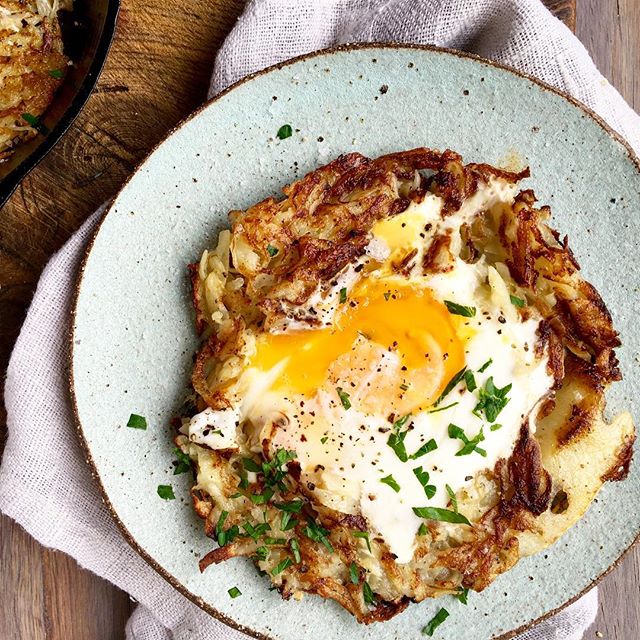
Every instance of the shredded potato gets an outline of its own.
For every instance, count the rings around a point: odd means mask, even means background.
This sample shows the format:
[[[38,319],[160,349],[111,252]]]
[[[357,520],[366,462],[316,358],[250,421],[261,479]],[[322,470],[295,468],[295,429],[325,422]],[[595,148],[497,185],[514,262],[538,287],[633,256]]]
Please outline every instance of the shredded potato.
[[[58,19],[58,12],[63,9],[71,10],[71,1],[43,0],[24,2],[16,0],[0,0],[0,57],[4,58],[0,70],[0,162],[9,158],[18,144],[36,136],[40,128],[39,119],[49,106],[57,89],[65,75],[68,60],[63,52],[63,46]]]
[[[548,227],[549,208],[536,208],[533,191],[521,191],[512,202],[476,212],[469,224],[452,236],[435,237],[424,253],[423,273],[444,273],[458,254],[469,262],[482,255],[488,260],[488,291],[497,306],[525,316],[532,307],[542,316],[540,344],[549,350],[549,367],[554,379],[554,394],[542,405],[535,434],[523,423],[512,455],[477,477],[455,496],[459,509],[468,516],[471,526],[428,520],[410,563],[399,564],[382,539],[368,536],[366,520],[346,498],[336,500],[327,487],[300,482],[300,465],[292,458],[279,459],[269,445],[278,420],[255,433],[244,427],[237,448],[213,450],[188,439],[189,416],[184,416],[176,444],[192,458],[198,477],[192,492],[195,510],[203,519],[206,534],[221,544],[200,561],[201,569],[235,556],[251,556],[286,598],[312,593],[337,601],[364,624],[391,618],[413,601],[454,593],[463,588],[482,590],[523,556],[549,546],[582,516],[605,481],[623,479],[628,471],[635,434],[630,415],[624,413],[608,424],[603,417],[605,388],[620,377],[614,350],[620,344],[608,311],[596,290],[582,278],[567,243]],[[456,211],[484,184],[496,179],[514,185],[529,172],[513,173],[478,164],[465,165],[456,153],[418,149],[370,160],[356,153],[343,156],[285,188],[285,200],[267,199],[244,211],[233,211],[231,232],[221,232],[217,248],[191,267],[196,324],[203,341],[191,378],[197,399],[195,411],[230,407],[233,382],[253,351],[254,327],[273,327],[292,304],[299,304],[363,255],[373,223],[407,209],[411,201],[432,193],[443,197],[445,217]],[[301,505],[295,526],[282,530],[283,513],[275,504],[296,501]],[[261,505],[251,499],[271,486],[275,494]],[[375,604],[366,601],[362,591],[365,578],[375,597]],[[513,295],[528,306],[519,310],[508,302]],[[276,469],[283,476],[275,484],[267,479]],[[255,469],[248,474],[245,459],[252,459]],[[251,527],[266,529],[253,536]],[[278,538],[268,544],[265,535]]]

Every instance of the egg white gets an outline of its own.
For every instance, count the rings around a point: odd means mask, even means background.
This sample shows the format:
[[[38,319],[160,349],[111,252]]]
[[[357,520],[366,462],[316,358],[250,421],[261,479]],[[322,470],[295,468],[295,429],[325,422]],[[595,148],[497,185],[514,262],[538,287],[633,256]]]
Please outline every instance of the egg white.
[[[240,438],[246,438],[242,425],[247,422],[252,425],[255,449],[260,450],[262,437],[271,437],[271,448],[295,450],[305,479],[313,483],[316,500],[341,512],[364,515],[373,534],[382,537],[400,564],[412,560],[417,532],[423,520],[414,513],[413,507],[451,507],[448,489],[455,493],[467,486],[479,473],[493,468],[498,460],[509,456],[517,440],[522,422],[528,418],[531,431],[535,431],[534,411],[554,383],[547,370],[548,355],[535,350],[540,319],[532,311],[524,322],[510,302],[508,288],[496,269],[487,265],[483,258],[471,265],[456,257],[453,271],[427,276],[412,272],[406,278],[413,284],[428,289],[437,301],[451,300],[476,309],[475,317],[456,319],[459,338],[463,342],[466,368],[473,372],[478,388],[482,388],[491,376],[497,388],[512,384],[507,403],[495,421],[501,426],[492,431],[486,419],[473,412],[478,402],[478,391],[469,392],[463,380],[452,390],[437,408],[456,405],[444,410],[423,409],[412,414],[405,426],[410,428],[404,443],[409,456],[433,438],[438,449],[404,463],[387,443],[391,427],[388,412],[364,413],[355,406],[345,408],[332,388],[322,387],[310,398],[274,389],[274,383],[286,361],[265,372],[249,366],[242,375],[235,390],[238,401],[230,410],[216,412],[210,409],[192,418],[188,433],[191,439],[215,449],[235,446]],[[419,265],[430,235],[452,229],[452,253],[457,256],[461,240],[456,230],[479,211],[514,200],[514,185],[494,179],[463,204],[458,213],[442,218],[442,200],[432,194],[397,216],[403,238],[408,227]],[[331,322],[341,290],[351,290],[360,278],[353,264],[338,275],[330,289],[317,291],[306,304]],[[460,426],[470,440],[483,429],[485,457],[476,451],[464,456],[457,455],[464,443],[449,436],[449,424]],[[378,236],[374,236],[360,263],[388,261],[394,252],[384,235]],[[290,332],[302,328],[296,318],[304,317],[306,309],[292,309],[291,320],[275,330]],[[418,468],[429,474],[429,484],[435,486],[435,494],[429,499],[414,470]],[[386,352],[377,364],[378,369],[397,367],[396,354]],[[380,481],[390,476],[400,487],[399,491]],[[383,269],[371,273],[369,277],[386,277]],[[277,419],[279,426],[273,434],[272,423]],[[478,372],[489,359],[491,363],[483,372]]]

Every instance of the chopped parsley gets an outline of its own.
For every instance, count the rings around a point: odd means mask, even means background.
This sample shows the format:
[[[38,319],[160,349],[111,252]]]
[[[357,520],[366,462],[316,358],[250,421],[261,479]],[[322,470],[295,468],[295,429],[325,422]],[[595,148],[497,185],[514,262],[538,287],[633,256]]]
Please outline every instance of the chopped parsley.
[[[485,371],[492,363],[493,361],[491,357],[490,359],[483,364],[478,370],[479,373],[481,373]]]
[[[449,312],[454,315],[459,315],[465,317],[474,317],[476,314],[476,307],[464,306],[448,300],[445,300],[444,302]]]
[[[473,392],[477,387],[477,385],[474,374],[471,370],[467,370],[464,375],[464,379],[469,392]]]
[[[281,530],[284,531],[290,530],[296,526],[298,522],[295,518],[294,520],[291,512],[286,512],[286,511],[282,513],[281,520]]]
[[[468,603],[468,597],[469,589],[467,588],[459,587],[459,593],[455,594],[453,597],[459,600],[463,605],[467,605]]]
[[[162,499],[167,500],[171,500],[176,499],[171,485],[158,485],[157,489],[157,493]]]
[[[242,526],[245,531],[252,539],[256,541],[272,528],[270,526],[268,523],[261,523],[255,526],[248,522],[242,525]],[[216,528],[216,533],[221,529],[220,520]],[[225,514],[228,512],[222,512]]]
[[[177,475],[191,471],[191,460],[189,456],[180,449],[181,448],[176,447],[173,451],[177,458],[178,459],[173,461],[174,469],[173,475]]]
[[[527,302],[523,299],[513,295],[510,295],[510,300],[513,305],[519,308],[525,307],[526,303]]]
[[[428,484],[429,482],[429,474],[427,471],[423,471],[422,466],[418,467],[413,469],[413,472],[423,488],[428,499],[432,499],[436,492],[436,486]]]
[[[493,377],[490,377],[485,383],[484,388],[479,389],[479,401],[472,412],[479,417],[479,412],[484,412],[487,421],[493,423],[509,401],[506,394],[513,388],[511,383],[502,388],[497,388],[493,381]]]
[[[450,423],[448,427],[448,436],[453,439],[460,439],[463,443],[463,447],[454,455],[458,456],[469,455],[475,451],[484,457],[487,455],[486,451],[477,445],[485,439],[482,427],[478,433],[474,438],[469,439],[461,428],[454,424]]]
[[[440,403],[457,385],[462,379],[466,371],[466,367],[463,367],[460,371],[456,373],[446,386],[441,394],[434,404],[434,407],[437,407]]]
[[[254,504],[259,505],[268,503],[271,498],[272,498],[274,494],[274,490],[268,487],[261,493],[257,494],[253,494],[249,497]]]
[[[283,560],[275,567],[271,571],[271,576],[276,576],[281,573],[292,564],[292,559],[288,557]]]
[[[289,541],[289,545],[294,556],[295,561],[296,563],[300,563],[301,559],[300,549],[298,540],[294,538]]]
[[[328,440],[329,437],[327,436],[323,436],[320,440],[322,444],[325,444]]]
[[[400,486],[391,474],[381,479],[380,478],[380,482],[385,484],[392,488],[397,494],[401,490]]]
[[[126,426],[130,428],[145,430],[147,429],[147,422],[145,417],[135,414],[131,414],[128,421]]]
[[[49,76],[55,79],[62,79],[64,72],[60,69],[50,69],[48,73]]]
[[[365,581],[363,584],[363,597],[366,604],[371,605],[375,605],[375,598],[373,593],[369,584]]]
[[[347,300],[347,291],[346,287],[344,287],[340,289],[339,296],[339,302],[344,304]]]
[[[354,538],[355,537],[364,539],[366,542],[367,548],[370,553],[372,552],[369,536],[369,532],[355,531],[353,533]]]
[[[496,431],[502,427],[504,425],[497,423],[490,425],[490,431]]]
[[[261,560],[266,560],[269,554],[269,549],[265,546],[261,546],[256,549],[256,556]]]
[[[328,538],[329,531],[325,529],[312,520],[309,520],[307,526],[303,530],[304,534],[313,541],[322,543],[327,548],[329,552],[333,553],[334,549]]]
[[[293,132],[292,128],[290,124],[285,124],[280,127],[277,133],[277,137],[281,140],[283,140],[291,136],[292,136]]]
[[[23,113],[21,116],[31,127],[37,130],[40,134],[45,135],[49,134],[49,129],[41,122],[40,118],[29,113]]]
[[[439,407],[439,408],[428,411],[428,413],[435,413],[443,411],[451,408],[459,404],[459,402],[457,401],[443,407]]]
[[[228,590],[229,597],[230,596],[233,600],[241,595],[242,595],[241,591],[236,587],[235,586]]]
[[[299,500],[295,500],[288,502],[278,503],[274,503],[275,507],[280,510],[290,512],[299,513],[304,503],[302,499],[297,499]]]
[[[271,487],[277,486],[281,491],[285,491],[286,487],[283,480],[287,472],[282,470],[283,465],[297,457],[295,451],[289,451],[285,449],[278,449],[272,460],[263,462],[260,464],[251,458],[243,458],[242,463],[245,470],[255,473],[262,473],[264,477],[264,483],[267,487],[263,493],[251,496],[252,501],[256,504],[263,504],[269,501],[273,494]],[[239,486],[239,488],[248,488],[248,480],[242,477]]]
[[[336,391],[341,402],[346,411],[351,408],[351,404],[349,394],[340,387],[336,387]]]
[[[275,247],[270,244],[268,244],[266,248],[267,252],[270,257],[274,257],[279,253],[279,249]]]
[[[450,510],[436,507],[414,507],[413,512],[418,516],[426,519],[454,523],[461,523],[470,525],[469,520],[463,515]]]
[[[408,431],[398,432],[393,431],[389,436],[387,441],[387,445],[393,449],[397,456],[402,462],[406,462],[408,460],[408,456],[404,442]]]
[[[458,513],[458,505],[456,496],[454,492],[451,487],[447,484],[445,484],[445,488],[448,495],[450,499],[454,512]]]
[[[350,579],[353,584],[359,584],[359,578],[360,580],[358,567],[354,561],[350,565],[349,569]]]
[[[215,530],[216,539],[220,547],[224,546],[240,534],[238,526],[234,525],[225,531],[223,528],[225,522],[229,514],[227,511],[221,511]]]
[[[383,296],[386,302],[387,301],[388,301],[390,297],[391,294],[390,291],[386,291],[388,292],[384,292]]]
[[[415,453],[410,456],[410,459],[414,460],[428,453],[437,449],[437,445],[436,441],[432,438],[420,447]]]
[[[428,530],[425,524],[423,523],[421,523],[419,528],[418,531],[418,535],[421,536],[426,535],[428,532]]]
[[[262,467],[251,458],[243,458],[242,462],[245,469],[250,472],[259,473],[262,471]]]
[[[435,630],[450,616],[447,610],[443,608],[441,608],[436,614],[427,624],[422,630],[422,633],[430,637],[434,635]]]

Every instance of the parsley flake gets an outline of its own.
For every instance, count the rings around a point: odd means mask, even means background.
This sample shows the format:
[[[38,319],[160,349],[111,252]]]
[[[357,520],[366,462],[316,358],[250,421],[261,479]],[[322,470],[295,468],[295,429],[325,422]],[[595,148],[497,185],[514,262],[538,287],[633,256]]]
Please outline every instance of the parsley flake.
[[[173,451],[177,458],[178,459],[173,461],[174,468],[173,475],[177,475],[191,471],[191,461],[190,457],[179,448],[176,447]]]
[[[463,443],[463,447],[454,455],[458,456],[469,455],[475,451],[484,457],[487,455],[486,451],[477,445],[485,439],[482,427],[479,432],[474,438],[470,439],[467,436],[461,428],[454,424],[450,423],[448,427],[448,436],[453,439],[460,439]]]
[[[253,494],[249,497],[254,504],[259,505],[268,503],[273,496],[274,492],[272,488],[268,487],[261,493],[257,494]]]
[[[277,137],[281,140],[283,140],[292,136],[293,132],[292,128],[290,124],[285,124],[280,127],[277,133]]]
[[[351,409],[351,404],[349,394],[340,387],[336,387],[336,391],[341,402],[345,410]]]
[[[304,534],[313,541],[322,543],[326,547],[329,552],[333,553],[334,549],[328,538],[329,531],[325,529],[312,520],[309,520],[307,526],[303,530]]]
[[[37,130],[40,134],[45,135],[49,134],[49,129],[41,122],[40,118],[29,113],[23,113],[21,116],[31,127]]]
[[[468,597],[469,589],[467,588],[459,587],[459,593],[455,594],[454,595],[453,597],[460,601],[463,605],[467,605],[468,603]]]
[[[287,557],[279,563],[276,567],[271,570],[271,575],[276,576],[281,573],[290,566],[292,562],[291,558]]]
[[[467,388],[469,392],[473,392],[477,387],[477,385],[474,374],[470,369],[465,372],[464,378]]]
[[[490,359],[483,364],[478,370],[479,373],[481,373],[485,371],[492,363],[493,361],[491,357]]]
[[[462,379],[466,371],[466,367],[464,367],[459,371],[457,372],[449,382],[439,397],[434,404],[434,407],[437,407],[440,403],[457,385]]]
[[[346,287],[342,287],[340,290],[339,295],[339,302],[342,303],[346,303],[347,299],[347,291]]]
[[[450,510],[436,507],[414,507],[413,512],[418,516],[430,520],[434,520],[452,523],[461,523],[469,525],[471,524],[467,518],[463,515]]]
[[[158,485],[157,490],[158,495],[164,500],[171,500],[176,499],[171,485]]]
[[[443,411],[451,408],[459,404],[459,402],[457,401],[443,407],[440,407],[436,409],[429,410],[428,413],[435,413]]]
[[[429,482],[429,474],[427,471],[423,471],[422,466],[413,469],[413,472],[423,488],[428,499],[432,499],[436,492],[436,486],[428,484]]]
[[[350,565],[349,569],[350,579],[353,584],[358,584],[360,579],[359,574],[358,567],[354,561]]]
[[[365,540],[366,542],[367,548],[370,553],[372,552],[369,536],[368,532],[357,531],[353,531],[353,536],[357,538],[361,538]]]
[[[454,492],[451,487],[447,484],[445,484],[445,488],[448,495],[450,499],[454,512],[458,513],[458,505],[456,496]]]
[[[295,561],[296,563],[300,563],[301,559],[300,549],[298,540],[294,538],[292,538],[289,543],[289,545],[294,556]]]
[[[381,479],[380,478],[380,482],[385,484],[392,488],[397,494],[401,490],[400,486],[391,474]]]
[[[479,394],[479,401],[472,412],[479,417],[479,412],[483,411],[488,422],[493,423],[509,401],[506,394],[513,388],[511,383],[502,388],[496,387],[491,376],[485,383],[484,388],[480,389]]]
[[[128,421],[126,426],[130,428],[145,430],[147,429],[147,422],[145,417],[135,414],[131,414]]]
[[[275,507],[280,510],[290,512],[299,513],[304,503],[302,499],[297,499],[299,500],[295,500],[288,502],[278,503],[274,503]]]
[[[242,595],[241,591],[236,587],[235,586],[228,590],[229,597],[230,596],[233,600],[241,595]]]
[[[62,79],[64,72],[60,69],[50,69],[48,73],[49,76],[55,79]]]
[[[519,308],[525,307],[526,303],[527,302],[523,299],[513,295],[510,295],[510,300],[513,305]]]
[[[363,597],[366,604],[371,605],[375,605],[375,598],[371,588],[365,580],[363,583]]]
[[[476,308],[469,306],[464,306],[448,300],[445,300],[444,302],[449,312],[454,315],[459,315],[465,317],[474,317],[476,314]]]
[[[279,253],[279,249],[275,247],[270,244],[268,244],[266,248],[267,253],[270,257],[274,257]]]
[[[449,616],[448,610],[441,608],[436,614],[427,624],[423,629],[422,632],[425,635],[432,637],[435,631]]]
[[[432,438],[421,446],[415,453],[410,456],[410,459],[414,460],[428,453],[437,449],[437,445],[436,441]]]

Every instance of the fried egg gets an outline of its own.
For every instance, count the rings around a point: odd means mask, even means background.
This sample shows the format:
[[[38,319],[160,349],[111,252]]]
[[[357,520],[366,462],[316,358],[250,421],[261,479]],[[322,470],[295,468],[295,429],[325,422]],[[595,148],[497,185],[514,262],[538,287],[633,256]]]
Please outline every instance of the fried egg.
[[[384,540],[399,564],[411,562],[422,520],[415,511],[427,507],[456,512],[455,495],[501,458],[509,458],[525,419],[534,433],[536,409],[552,389],[546,344],[539,348],[540,314],[527,306],[524,294],[510,289],[496,265],[490,266],[482,256],[475,263],[461,260],[459,246],[452,246],[450,261],[437,272],[425,274],[421,266],[432,239],[460,227],[479,210],[513,201],[515,186],[495,179],[484,185],[453,215],[443,216],[443,199],[430,193],[399,214],[374,223],[366,251],[299,306],[291,305],[284,321],[273,331],[253,331],[241,372],[231,391],[234,400],[227,410],[208,409],[190,419],[189,439],[215,449],[227,448],[246,436],[237,425],[248,424],[254,447],[267,440],[272,449],[295,450],[303,478],[319,502],[344,514],[363,514],[373,534]],[[462,242],[459,234],[451,234],[453,244]]]

